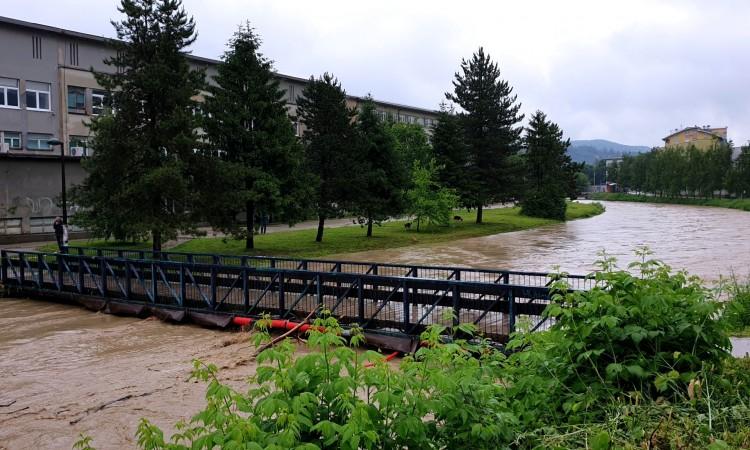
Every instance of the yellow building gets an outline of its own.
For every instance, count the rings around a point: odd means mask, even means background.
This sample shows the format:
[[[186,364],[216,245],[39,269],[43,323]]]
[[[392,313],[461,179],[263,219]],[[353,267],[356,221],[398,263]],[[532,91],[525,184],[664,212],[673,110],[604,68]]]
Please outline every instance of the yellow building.
[[[713,146],[727,142],[727,127],[719,128],[712,128],[709,126],[700,127],[696,126],[685,128],[681,130],[677,130],[663,139],[666,148],[681,146],[693,146],[699,149],[705,150],[713,147]]]

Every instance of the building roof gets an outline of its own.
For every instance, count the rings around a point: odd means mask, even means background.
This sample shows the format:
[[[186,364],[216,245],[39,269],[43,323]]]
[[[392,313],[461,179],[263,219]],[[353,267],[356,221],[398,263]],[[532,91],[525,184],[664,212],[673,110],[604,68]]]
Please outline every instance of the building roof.
[[[7,24],[19,27],[26,28],[74,37],[86,40],[107,44],[118,39],[105,37],[36,23],[25,21],[4,16],[0,16],[0,24]],[[437,110],[412,106],[391,102],[374,99],[375,102],[382,105],[402,109],[407,109],[432,114],[438,114]],[[194,61],[214,65],[219,65],[222,61],[215,59],[199,56],[188,53],[185,56]],[[277,77],[291,81],[305,83],[309,82],[310,79],[276,72]],[[357,101],[362,101],[365,97],[350,95],[346,95],[351,99]]]
[[[692,127],[687,127],[683,129],[674,132],[670,134],[661,140],[666,141],[671,137],[686,131],[696,131],[716,137],[723,140],[726,140],[726,138],[716,133],[713,128],[704,128],[696,126]]]

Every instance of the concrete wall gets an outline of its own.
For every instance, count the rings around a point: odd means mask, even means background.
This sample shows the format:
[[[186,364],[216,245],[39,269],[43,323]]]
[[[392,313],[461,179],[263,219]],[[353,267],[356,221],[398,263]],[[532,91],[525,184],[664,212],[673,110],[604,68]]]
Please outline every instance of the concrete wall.
[[[61,192],[61,173],[60,160],[55,158],[0,157],[0,241],[4,235],[51,232],[52,218],[61,214],[61,208],[58,203]],[[83,181],[84,173],[79,159],[66,158],[66,185],[70,187]],[[68,213],[70,217],[76,210],[68,202]]]

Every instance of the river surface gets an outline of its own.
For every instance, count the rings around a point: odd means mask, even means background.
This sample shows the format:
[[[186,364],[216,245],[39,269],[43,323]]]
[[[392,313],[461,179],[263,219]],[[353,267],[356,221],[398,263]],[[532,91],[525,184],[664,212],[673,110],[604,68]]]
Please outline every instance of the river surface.
[[[618,258],[618,265],[623,268],[635,259],[632,251],[639,246],[646,245],[654,252],[654,256],[676,269],[685,269],[709,282],[717,281],[720,275],[728,276],[733,273],[742,278],[750,274],[750,212],[720,208],[621,202],[603,202],[607,211],[596,217],[555,224],[534,229],[429,245],[362,252],[336,256],[352,260],[414,264],[455,265],[518,270],[551,271],[558,264],[562,270],[572,273],[585,274],[593,270],[598,253],[602,250]]]
[[[141,320],[94,313],[75,306],[26,300],[0,298],[0,449],[70,449],[80,432],[92,435],[97,449],[136,448],[135,430],[140,417],[147,417],[171,435],[173,423],[188,418],[204,405],[204,384],[188,381],[194,357],[219,365],[222,381],[241,389],[247,376],[254,374],[255,366],[246,362],[252,350],[246,334],[223,332],[186,325],[169,325],[153,319]],[[721,274],[747,275],[750,264],[750,213],[726,209],[610,202],[605,213],[597,217],[523,231],[433,245],[341,255],[348,260],[453,265],[547,271],[557,264],[564,270],[581,274],[590,271],[599,251],[604,248],[619,259],[623,267],[631,260],[633,247],[648,244],[658,257],[676,268],[684,268],[712,283]],[[733,352],[739,356],[750,352],[750,339],[735,339]]]

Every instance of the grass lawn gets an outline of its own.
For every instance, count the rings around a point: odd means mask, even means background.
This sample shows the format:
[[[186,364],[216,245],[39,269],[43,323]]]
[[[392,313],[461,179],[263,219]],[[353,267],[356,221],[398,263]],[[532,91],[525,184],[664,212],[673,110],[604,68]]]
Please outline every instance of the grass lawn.
[[[660,197],[620,193],[592,193],[591,198],[595,200],[618,201],[653,203],[675,204],[701,206],[721,207],[746,211],[750,211],[750,199],[705,199]]]
[[[519,214],[519,208],[500,208],[484,211],[483,224],[475,224],[476,213],[459,213],[465,221],[452,224],[448,227],[432,227],[416,231],[414,223],[411,230],[404,229],[404,221],[396,221],[385,223],[380,227],[374,226],[372,238],[365,237],[366,229],[357,225],[326,229],[322,243],[315,242],[316,229],[272,233],[264,235],[256,235],[255,242],[256,249],[248,252],[244,247],[244,240],[236,240],[217,238],[197,238],[179,245],[172,250],[179,251],[201,253],[266,255],[273,256],[318,257],[328,255],[407,246],[419,244],[433,243],[527,229],[554,223],[556,222],[552,220],[527,217]],[[570,220],[594,216],[603,212],[604,208],[598,204],[569,203],[567,218]]]
[[[273,256],[289,256],[310,258],[328,255],[407,246],[421,244],[434,243],[521,230],[557,223],[553,220],[522,216],[519,208],[484,209],[483,224],[475,224],[476,212],[468,213],[464,211],[455,212],[463,217],[463,222],[455,222],[447,227],[424,227],[417,233],[415,223],[409,231],[404,228],[405,221],[388,222],[379,227],[375,225],[372,238],[365,237],[366,229],[357,225],[334,228],[326,228],[322,244],[315,242],[316,229],[294,230],[255,236],[255,249],[247,252],[244,247],[244,240],[217,238],[196,238],[178,245],[170,250],[174,251],[198,253],[264,255]],[[599,203],[573,203],[568,204],[566,216],[568,220],[591,217],[603,213],[604,209]],[[149,242],[131,243],[97,240],[84,241],[73,241],[70,245],[103,248],[151,249]],[[43,246],[42,251],[56,251],[56,245]]]

